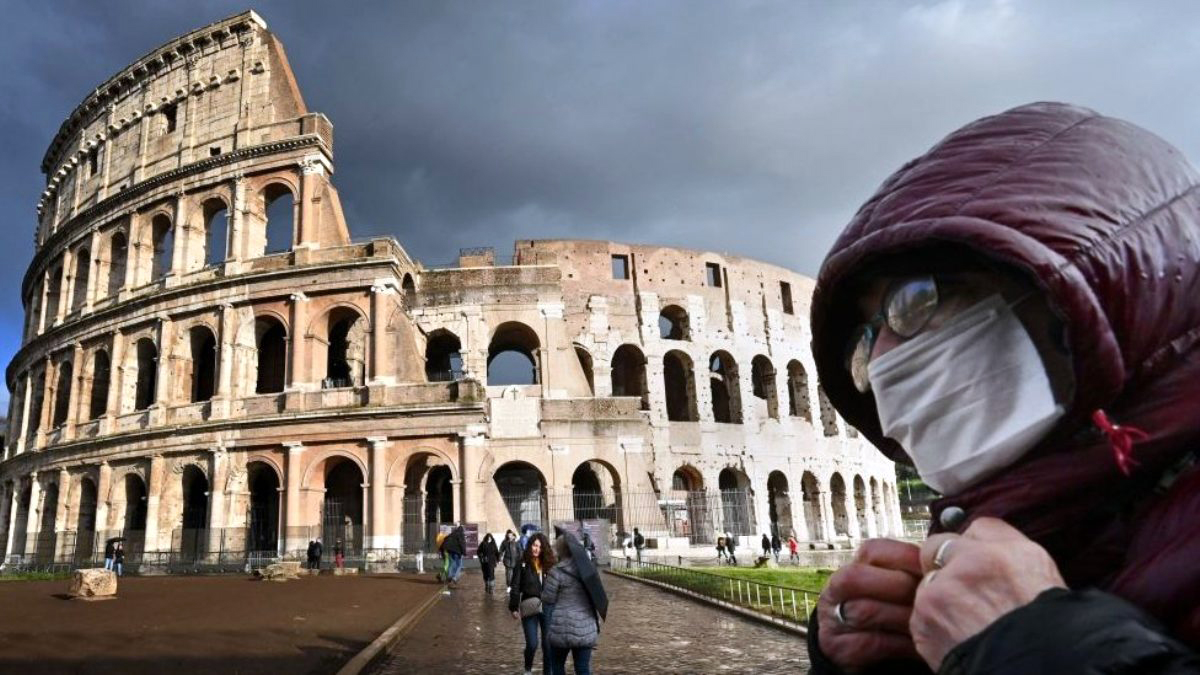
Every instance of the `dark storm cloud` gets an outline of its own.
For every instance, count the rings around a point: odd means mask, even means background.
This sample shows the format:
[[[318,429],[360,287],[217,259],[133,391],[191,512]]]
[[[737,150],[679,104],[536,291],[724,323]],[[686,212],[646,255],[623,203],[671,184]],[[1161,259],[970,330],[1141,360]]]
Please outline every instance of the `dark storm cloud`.
[[[337,182],[353,235],[389,233],[428,264],[452,260],[460,246],[494,245],[505,254],[517,238],[561,237],[606,238],[735,252],[815,274],[824,253],[854,210],[893,169],[963,122],[1035,99],[1067,100],[1132,120],[1161,134],[1194,158],[1200,155],[1196,121],[1200,91],[1189,85],[1200,50],[1200,8],[1191,2],[1127,3],[950,0],[941,2],[694,2],[262,3],[255,7],[283,41],[309,108],[326,113],[335,122]],[[30,257],[41,156],[63,118],[95,86],[137,57],[178,34],[245,8],[226,2],[153,3],[33,2],[8,8],[0,116],[5,137],[0,189],[8,225],[0,231],[5,254],[1,354],[6,359],[20,344],[18,283]]]

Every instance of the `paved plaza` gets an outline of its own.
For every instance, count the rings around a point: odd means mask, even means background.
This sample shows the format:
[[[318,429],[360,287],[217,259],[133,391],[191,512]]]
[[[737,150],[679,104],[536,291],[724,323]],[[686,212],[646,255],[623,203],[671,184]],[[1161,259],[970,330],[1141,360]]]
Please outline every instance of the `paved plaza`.
[[[804,673],[809,668],[803,638],[642,584],[607,575],[603,577],[611,600],[608,621],[602,628],[600,642],[593,660],[594,673]],[[405,675],[413,673],[485,673],[493,675],[521,672],[523,641],[518,622],[508,614],[503,586],[491,597],[484,595],[481,577],[476,573],[467,575],[458,588],[445,597],[394,648],[391,655],[373,675]],[[540,652],[534,671],[540,673]]]

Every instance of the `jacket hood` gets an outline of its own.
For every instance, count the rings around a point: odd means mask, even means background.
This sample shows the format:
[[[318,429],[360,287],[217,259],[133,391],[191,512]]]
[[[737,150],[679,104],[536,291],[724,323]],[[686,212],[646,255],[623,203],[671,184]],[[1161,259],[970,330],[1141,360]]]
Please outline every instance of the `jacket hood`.
[[[1121,396],[1144,390],[1192,349],[1200,336],[1200,303],[1193,298],[1200,285],[1199,175],[1176,148],[1137,126],[1079,107],[1057,103],[1034,103],[975,121],[956,131],[893,174],[859,210],[832,247],[820,271],[812,303],[813,348],[819,379],[833,405],[876,446],[895,460],[908,460],[900,446],[881,434],[873,397],[856,392],[844,364],[847,343],[857,318],[851,283],[887,261],[927,255],[933,265],[961,253],[978,256],[1026,275],[1043,292],[1064,323],[1075,377],[1074,393],[1066,414],[1048,440],[1087,425],[1092,412],[1103,407],[1117,413]]]

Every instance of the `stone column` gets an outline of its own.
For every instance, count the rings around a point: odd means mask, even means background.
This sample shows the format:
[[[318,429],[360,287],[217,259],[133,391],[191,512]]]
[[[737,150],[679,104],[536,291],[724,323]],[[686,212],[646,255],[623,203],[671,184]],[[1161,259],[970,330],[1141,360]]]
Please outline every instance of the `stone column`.
[[[462,512],[464,520],[468,522],[479,522],[484,520],[486,512],[483,507],[482,487],[476,479],[481,462],[482,464],[483,447],[486,440],[482,434],[469,429],[467,434],[459,434],[461,453],[461,460],[459,466],[459,475],[462,482]]]
[[[76,343],[73,347],[72,361],[71,388],[68,403],[68,412],[63,435],[65,441],[75,439],[76,424],[80,417],[80,405],[82,401],[82,379],[84,355],[84,351],[81,343]]]
[[[145,266],[144,256],[141,250],[147,246],[142,240],[145,229],[153,227],[149,222],[145,222],[136,214],[132,214],[129,219],[128,229],[126,233],[127,247],[127,255],[124,281],[118,292],[118,297],[141,283],[141,271]],[[150,247],[150,257],[153,257],[152,241]],[[151,240],[154,233],[150,232]]]
[[[71,290],[73,286],[74,275],[72,269],[74,259],[73,252],[69,248],[63,251],[62,262],[62,273],[61,282],[59,286],[59,300],[56,315],[53,319],[53,325],[59,324],[70,311]]]
[[[7,561],[8,551],[8,544],[12,534],[11,511],[16,487],[13,481],[0,483],[0,529],[0,548],[4,553],[0,560],[0,568]]]
[[[109,529],[108,524],[109,511],[111,504],[110,499],[112,475],[112,469],[107,461],[103,461],[98,465],[97,500],[95,527],[97,532],[105,532]]]
[[[210,448],[210,467],[208,528],[209,532],[208,552],[210,556],[214,556],[222,551],[223,537],[223,532],[226,525],[225,491],[228,463],[228,453],[224,447],[218,445]]]
[[[321,178],[324,174],[324,166],[319,157],[306,157],[299,162],[301,176],[298,237],[296,239],[295,248],[315,248],[319,246],[316,201],[321,182]]]
[[[238,172],[233,176],[232,193],[232,202],[228,216],[228,226],[229,246],[226,258],[227,263],[226,268],[230,273],[237,273],[240,269],[239,264],[245,257],[246,246],[245,219],[244,215],[246,190],[244,174]]]
[[[38,424],[35,447],[41,448],[46,446],[46,437],[52,417],[52,413],[54,401],[51,395],[54,384],[55,376],[51,355],[46,355],[43,370],[42,402]]]
[[[295,551],[301,551],[305,549],[307,542],[306,533],[302,531],[301,486],[302,481],[304,448],[302,443],[298,441],[288,441],[282,443],[287,452],[285,484],[286,484],[285,509],[286,513],[285,522],[285,555]]]
[[[880,527],[881,523],[877,522],[878,515],[876,511],[876,506],[874,496],[871,491],[869,482],[864,482],[864,503],[867,515],[866,520],[867,527],[866,538],[875,538],[880,535]]]
[[[33,381],[31,372],[27,371],[24,375],[24,386],[23,390],[21,420],[19,432],[20,434],[17,440],[17,453],[20,454],[26,451],[26,446],[29,430],[30,419],[29,419],[32,395]]]
[[[462,478],[451,480],[453,511],[453,521],[456,523],[461,523],[463,510],[462,507]]]
[[[822,490],[818,492],[821,515],[823,540],[827,542],[835,541],[836,531],[833,514],[831,492],[828,490]]]
[[[290,306],[291,312],[289,333],[290,343],[290,353],[288,390],[300,390],[308,388],[309,375],[307,367],[307,343],[304,337],[307,326],[307,311],[309,298],[302,292],[297,292],[290,295]]]
[[[64,542],[60,540],[60,533],[67,528],[71,512],[69,499],[70,475],[67,469],[63,467],[58,472],[57,480],[58,490],[58,497],[56,501],[53,542],[55,561],[59,557]]]
[[[12,554],[16,530],[16,522],[19,511],[19,502],[21,491],[21,486],[19,480],[10,481],[11,491],[6,501],[8,508],[5,518],[7,525],[4,548],[4,556],[5,562]]]
[[[165,459],[160,455],[153,455],[150,460],[150,466],[148,474],[146,521],[144,536],[144,552],[156,552],[160,550],[159,541],[159,506],[165,480]]]
[[[387,296],[394,294],[395,290],[388,280],[379,280],[371,288],[371,375],[368,384],[389,384],[395,382],[395,377],[390,374],[391,370],[385,341],[388,303]]]
[[[848,483],[845,493],[845,508],[847,516],[847,526],[849,537],[852,541],[858,541],[862,539],[862,534],[858,518],[858,512],[854,496],[854,491],[853,478]]]
[[[91,234],[90,245],[90,253],[91,257],[89,263],[90,266],[82,313],[90,313],[96,296],[96,286],[98,282],[98,262],[100,258],[99,249],[101,242],[100,234],[98,229],[93,229]]]
[[[154,407],[158,408],[159,423],[165,423],[165,413],[170,401],[171,378],[170,373],[171,351],[173,344],[173,323],[167,316],[159,317],[158,356]]]
[[[110,378],[107,403],[107,407],[103,429],[103,433],[111,433],[115,428],[115,419],[122,411],[122,393],[125,375],[125,355],[126,337],[118,330],[113,332],[110,367]]]
[[[41,487],[36,470],[30,473],[31,488],[29,506],[27,517],[26,540],[24,551],[26,557],[30,556],[35,550],[39,526],[39,515],[43,506],[41,502]]]
[[[186,253],[191,244],[190,239],[190,229],[187,222],[186,195],[181,192],[176,195],[174,214],[172,222],[173,233],[173,244],[171,269],[165,274],[168,278],[186,273]],[[152,225],[151,223],[150,239],[150,267],[152,271],[154,254]]]
[[[220,329],[218,351],[218,374],[216,391],[211,404],[211,416],[218,419],[228,417],[230,410],[230,402],[232,398],[232,382],[236,332],[236,312],[231,304],[225,302],[221,307]]]
[[[364,547],[384,549],[399,547],[399,537],[391,526],[386,501],[386,452],[391,442],[384,436],[366,438],[369,445],[370,473],[369,481],[370,523],[366,530],[371,534],[364,543]]]

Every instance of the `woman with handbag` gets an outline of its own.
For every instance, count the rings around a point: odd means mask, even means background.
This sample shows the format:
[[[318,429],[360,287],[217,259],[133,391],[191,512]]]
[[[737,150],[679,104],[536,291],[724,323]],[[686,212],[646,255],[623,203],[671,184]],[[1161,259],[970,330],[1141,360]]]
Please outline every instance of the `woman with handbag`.
[[[513,585],[510,595],[509,608],[514,618],[521,621],[525,639],[524,662],[524,675],[531,675],[534,656],[540,641],[543,653],[543,674],[551,674],[551,660],[546,635],[547,618],[544,614],[541,599],[542,588],[546,573],[553,567],[556,561],[547,537],[541,532],[531,534],[521,563],[514,574]]]
[[[552,607],[551,615],[547,620],[547,643],[553,650],[547,656],[553,663],[552,675],[565,675],[568,654],[572,657],[575,675],[591,675],[591,658],[599,636],[599,614],[581,578],[581,573],[573,556],[568,538],[573,535],[565,534],[555,540],[555,551],[559,560],[546,576],[542,597],[547,606]]]

